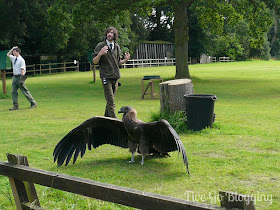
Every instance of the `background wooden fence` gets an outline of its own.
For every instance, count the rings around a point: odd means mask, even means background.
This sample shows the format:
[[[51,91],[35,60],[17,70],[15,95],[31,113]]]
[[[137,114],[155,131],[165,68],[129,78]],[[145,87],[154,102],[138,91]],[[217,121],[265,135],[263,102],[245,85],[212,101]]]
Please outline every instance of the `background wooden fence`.
[[[39,64],[27,65],[26,68],[26,74],[28,75],[45,74],[57,73],[69,71],[80,71],[80,67],[83,66],[82,70],[89,71],[93,70],[93,80],[95,83],[96,79],[96,74],[95,70],[98,69],[98,65],[93,65],[89,63],[83,62],[85,63],[81,63],[78,61],[75,61],[71,62],[53,63],[43,64]],[[169,58],[171,59],[165,58],[167,59],[138,59],[128,60],[128,62],[121,67],[126,68],[147,67],[158,66],[162,66],[175,65],[176,63],[176,59],[174,58]],[[7,94],[6,85],[6,77],[12,76],[13,74],[12,70],[1,70],[1,74],[3,89],[3,94]],[[190,60],[189,63],[190,65]]]
[[[177,209],[175,210],[184,209],[227,209],[231,208],[248,209],[255,209],[253,200],[247,203],[244,196],[239,194],[235,195],[244,199],[243,201],[228,200],[227,198],[233,194],[229,192],[220,192],[222,207],[185,200],[141,191],[113,185],[96,182],[90,180],[56,173],[32,168],[29,166],[26,156],[7,154],[8,162],[0,162],[0,174],[9,177],[9,179],[16,204],[17,209],[40,209],[40,204],[34,184],[37,184],[53,188],[102,200],[142,209]]]
[[[168,58],[164,59],[136,59],[128,60],[127,63],[123,64],[123,68],[127,68],[144,67],[161,66],[169,66],[176,65],[176,58]],[[189,63],[190,65],[190,60]]]
[[[79,71],[80,67],[79,68],[80,64],[79,61],[76,61],[72,62],[67,62],[57,63],[39,64],[27,65],[26,68],[26,75],[33,75],[46,73],[50,74],[52,73],[56,73],[70,71]],[[2,79],[3,93],[4,95],[7,94],[6,84],[6,80],[7,76],[11,76],[13,75],[13,71],[11,70],[1,70],[1,74],[0,74]],[[94,83],[95,81],[95,71],[94,73]]]
[[[26,71],[27,75],[29,75],[34,74],[32,75],[38,74],[49,73],[49,74],[53,73],[64,72],[71,70],[72,71],[79,71],[79,61],[75,61],[77,62],[67,62],[57,63],[39,64],[27,65],[26,67]],[[6,72],[7,75],[11,74],[12,76],[13,72],[11,71],[6,71]]]

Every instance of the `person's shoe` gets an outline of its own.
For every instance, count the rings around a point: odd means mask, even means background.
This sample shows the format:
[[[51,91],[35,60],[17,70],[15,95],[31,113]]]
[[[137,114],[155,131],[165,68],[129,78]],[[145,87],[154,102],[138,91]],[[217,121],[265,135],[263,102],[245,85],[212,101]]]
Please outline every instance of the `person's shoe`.
[[[37,107],[37,104],[30,104],[32,105],[28,108],[31,109]]]
[[[10,111],[19,110],[19,106],[18,105],[14,105],[13,107],[8,110]]]

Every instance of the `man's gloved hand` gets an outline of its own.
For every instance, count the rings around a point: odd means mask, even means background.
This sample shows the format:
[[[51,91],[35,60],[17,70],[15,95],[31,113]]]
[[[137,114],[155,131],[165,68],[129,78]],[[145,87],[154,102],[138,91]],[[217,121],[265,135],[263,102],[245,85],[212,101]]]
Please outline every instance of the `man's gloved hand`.
[[[20,77],[20,81],[19,81],[22,85],[24,83],[27,78],[27,76],[25,75],[21,75]]]

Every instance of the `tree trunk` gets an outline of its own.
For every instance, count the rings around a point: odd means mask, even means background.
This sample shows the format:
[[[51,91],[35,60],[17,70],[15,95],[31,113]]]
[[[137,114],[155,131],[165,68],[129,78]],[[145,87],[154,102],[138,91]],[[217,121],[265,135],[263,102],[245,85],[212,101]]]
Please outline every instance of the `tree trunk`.
[[[274,34],[271,41],[271,48],[273,46],[275,42],[277,37],[278,27],[278,21],[277,16],[275,8],[273,11],[273,15],[274,29]]]
[[[175,77],[176,79],[185,78],[190,78],[190,75],[188,65],[188,52],[189,32],[188,13],[188,9],[192,1],[191,0],[185,1],[173,1],[171,0],[170,3],[173,6],[175,19],[174,23],[175,43],[176,68],[176,73]]]
[[[160,98],[161,112],[166,112],[172,114],[173,114],[177,111],[185,111],[186,107],[186,103],[184,99],[184,95],[189,94],[193,94],[193,85],[191,80],[189,79],[175,79],[177,80],[172,80],[161,83],[160,84]]]

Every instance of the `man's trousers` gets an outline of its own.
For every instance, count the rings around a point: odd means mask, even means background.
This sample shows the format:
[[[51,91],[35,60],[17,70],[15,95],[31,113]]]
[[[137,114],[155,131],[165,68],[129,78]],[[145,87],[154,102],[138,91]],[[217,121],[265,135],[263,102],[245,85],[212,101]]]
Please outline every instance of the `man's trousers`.
[[[115,112],[115,104],[114,100],[115,96],[118,86],[118,80],[114,79],[106,79],[107,83],[105,85],[103,82],[103,86],[105,98],[107,102],[104,116],[107,117],[117,118]]]
[[[14,106],[18,106],[18,89],[20,89],[24,95],[28,100],[31,104],[32,105],[36,104],[36,102],[29,91],[28,90],[25,84],[25,81],[24,83],[20,83],[20,76],[13,76],[12,87],[12,94],[13,104]]]

